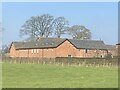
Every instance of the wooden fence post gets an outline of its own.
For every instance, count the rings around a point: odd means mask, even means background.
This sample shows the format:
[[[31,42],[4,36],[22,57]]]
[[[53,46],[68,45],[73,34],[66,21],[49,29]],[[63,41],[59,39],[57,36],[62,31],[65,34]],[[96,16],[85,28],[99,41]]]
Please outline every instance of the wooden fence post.
[[[63,62],[62,65],[63,67]]]

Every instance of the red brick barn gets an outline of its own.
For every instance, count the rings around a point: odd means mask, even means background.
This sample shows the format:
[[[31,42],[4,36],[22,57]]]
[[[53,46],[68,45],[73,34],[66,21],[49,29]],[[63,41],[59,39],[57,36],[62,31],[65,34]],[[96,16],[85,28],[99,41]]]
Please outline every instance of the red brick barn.
[[[83,40],[69,39],[53,38],[41,38],[37,41],[25,42],[12,42],[10,47],[9,50],[9,56],[12,57],[30,57],[47,58],[64,57],[83,57],[81,58],[86,57],[102,57],[106,56],[108,51],[107,50],[105,45],[103,41],[91,40]]]

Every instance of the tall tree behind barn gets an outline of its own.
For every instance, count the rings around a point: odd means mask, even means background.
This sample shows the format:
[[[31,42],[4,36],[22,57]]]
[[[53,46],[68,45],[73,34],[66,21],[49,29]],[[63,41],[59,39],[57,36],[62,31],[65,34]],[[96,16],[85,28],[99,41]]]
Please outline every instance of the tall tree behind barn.
[[[30,40],[35,40],[36,38],[43,37],[48,37],[52,32],[53,25],[54,21],[53,23],[54,19],[53,16],[52,16],[48,14],[44,14],[40,16],[34,16],[30,18],[30,19],[26,21],[24,25],[22,26],[20,30],[20,34],[21,36],[25,36],[25,35],[29,36]]]
[[[55,22],[54,27],[54,32],[56,33],[54,33],[59,39],[63,33],[64,35],[67,30],[69,24],[68,20],[67,20],[63,17],[58,17],[53,21]]]
[[[86,39],[91,39],[91,34],[90,30],[85,27],[81,25],[75,25],[71,26],[68,30],[68,32],[72,37],[74,39],[83,39],[81,40]]]
[[[68,20],[65,19],[67,18],[61,17],[54,18],[52,15],[46,14],[45,14],[38,16],[34,16],[27,20],[22,26],[20,30],[20,35],[23,36],[28,36],[27,42],[28,41],[33,41],[37,39],[38,38],[47,38],[51,36],[55,37],[56,35],[59,39],[60,38],[62,34],[68,34],[74,39],[91,39],[91,34],[90,30],[85,27],[81,25],[74,25],[70,27],[68,26],[69,24]]]

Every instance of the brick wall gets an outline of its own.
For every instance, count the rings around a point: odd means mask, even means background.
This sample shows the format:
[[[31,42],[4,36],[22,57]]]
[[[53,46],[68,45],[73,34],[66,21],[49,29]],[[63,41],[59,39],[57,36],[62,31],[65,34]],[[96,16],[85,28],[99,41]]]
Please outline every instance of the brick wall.
[[[56,48],[52,48],[40,49],[22,49],[16,50],[13,44],[11,45],[10,52],[10,57],[35,57],[44,58],[48,58],[63,57],[69,57],[67,56],[74,57],[99,57],[107,55],[107,51],[105,50],[101,50],[87,49],[87,52],[86,49],[78,49],[68,41],[66,40],[65,42],[60,45]]]
[[[117,47],[117,55],[120,56],[120,44],[117,44],[116,49]]]
[[[12,57],[18,57],[18,52],[15,48],[14,44],[12,44],[10,48],[10,51],[9,56]]]
[[[63,43],[55,49],[55,56],[58,57],[68,57],[68,55],[75,56],[76,56],[76,48],[68,41],[66,41]]]

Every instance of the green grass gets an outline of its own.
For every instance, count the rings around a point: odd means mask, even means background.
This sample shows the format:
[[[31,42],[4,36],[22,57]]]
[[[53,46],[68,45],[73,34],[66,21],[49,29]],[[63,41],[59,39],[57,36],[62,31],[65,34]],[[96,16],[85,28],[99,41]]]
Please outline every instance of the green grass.
[[[117,88],[118,86],[118,72],[116,67],[110,67],[112,68],[104,67],[88,67],[70,66],[63,66],[50,65],[32,64],[17,64],[3,63],[2,69],[3,71],[2,75],[3,75],[2,79],[3,84],[3,88],[58,88],[62,87],[67,88]]]
[[[2,89],[2,64],[0,60],[0,90]]]

